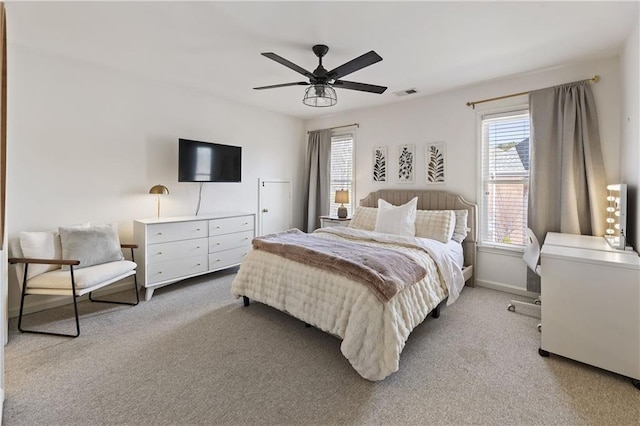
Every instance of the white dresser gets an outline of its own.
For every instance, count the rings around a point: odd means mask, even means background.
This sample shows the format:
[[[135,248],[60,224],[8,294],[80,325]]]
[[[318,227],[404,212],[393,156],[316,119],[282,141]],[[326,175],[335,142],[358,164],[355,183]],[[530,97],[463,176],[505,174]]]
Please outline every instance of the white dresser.
[[[138,279],[146,289],[145,300],[150,300],[155,289],[191,277],[239,265],[251,246],[255,228],[255,213],[221,213],[212,215],[134,220],[134,240],[139,247],[134,254],[138,266]]]
[[[542,326],[540,354],[546,356],[550,353],[556,354],[633,378],[637,387],[640,379],[640,257],[634,252],[611,249],[602,237],[587,237],[549,233],[541,250],[541,289],[542,299],[541,312]]]

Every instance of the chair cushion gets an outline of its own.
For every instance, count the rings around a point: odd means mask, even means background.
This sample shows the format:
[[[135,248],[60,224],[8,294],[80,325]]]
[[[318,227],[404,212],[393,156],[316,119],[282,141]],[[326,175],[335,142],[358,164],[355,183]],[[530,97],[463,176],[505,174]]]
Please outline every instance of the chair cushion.
[[[124,259],[116,225],[97,225],[85,228],[69,227],[60,227],[59,230],[60,235],[63,259],[74,260],[79,260],[80,264],[73,269],[79,269],[95,265],[122,260]],[[62,270],[68,270],[68,267],[64,266]]]
[[[19,233],[20,248],[24,257],[32,259],[62,259],[62,250],[60,241],[60,237],[56,229],[51,231],[33,232],[28,232],[24,231]],[[28,271],[28,280],[43,273],[55,270],[60,269],[60,265],[37,264],[30,264]]]
[[[137,266],[134,262],[126,260],[121,260],[78,269],[74,266],[74,276],[77,290],[91,287],[115,278],[128,272],[135,270]],[[27,289],[33,289],[37,288],[46,289],[71,289],[71,278],[70,271],[56,270],[41,274],[27,281]]]

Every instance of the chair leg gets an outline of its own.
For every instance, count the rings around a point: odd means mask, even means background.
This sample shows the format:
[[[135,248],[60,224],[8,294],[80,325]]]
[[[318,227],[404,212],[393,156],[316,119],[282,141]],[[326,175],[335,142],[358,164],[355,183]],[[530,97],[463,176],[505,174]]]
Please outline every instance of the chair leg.
[[[131,302],[122,302],[110,300],[98,299],[94,299],[92,296],[92,292],[89,293],[89,300],[92,302],[108,303],[115,304],[123,305],[136,306],[139,302],[139,297],[137,279],[137,274],[134,274],[134,287],[136,298],[136,299],[135,303]]]
[[[50,332],[38,330],[31,330],[22,328],[23,310],[24,300],[27,294],[23,291],[20,309],[18,325],[18,330],[23,333],[27,333],[48,335],[57,336],[77,338],[80,334],[79,317],[77,305],[77,301],[75,296],[73,296],[73,301],[75,318],[76,328],[76,334],[70,334]]]
[[[73,272],[73,268],[71,265],[70,269],[72,288],[72,294],[74,309],[76,328],[76,334],[71,334],[59,333],[36,330],[29,330],[22,328],[22,324],[24,301],[26,297],[27,277],[28,264],[25,264],[24,278],[23,283],[18,325],[18,331],[25,333],[39,334],[77,338],[80,334],[79,317],[77,303],[75,292],[75,282]]]

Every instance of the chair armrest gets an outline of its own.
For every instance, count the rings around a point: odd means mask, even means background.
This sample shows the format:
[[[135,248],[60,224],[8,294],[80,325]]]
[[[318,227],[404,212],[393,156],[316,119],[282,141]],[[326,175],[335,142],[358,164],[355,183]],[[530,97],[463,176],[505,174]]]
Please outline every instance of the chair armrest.
[[[44,264],[65,265],[77,265],[81,264],[79,260],[72,260],[50,259],[46,259],[24,258],[16,258],[12,257],[7,259],[10,264],[20,263],[29,264]]]
[[[138,244],[121,244],[121,248],[129,248],[134,249],[139,247]]]

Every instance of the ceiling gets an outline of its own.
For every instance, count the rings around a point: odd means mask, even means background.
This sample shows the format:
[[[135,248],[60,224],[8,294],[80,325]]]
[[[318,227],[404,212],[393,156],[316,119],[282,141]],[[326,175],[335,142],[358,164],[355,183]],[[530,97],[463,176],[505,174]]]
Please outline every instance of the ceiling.
[[[618,54],[638,19],[639,2],[574,2],[344,2],[59,2],[10,2],[6,3],[9,48],[17,45],[43,52],[58,54],[160,81],[207,92],[217,97],[305,119],[410,99],[488,80]],[[253,87],[306,80],[304,76],[259,54],[271,51],[312,72],[319,63],[311,48],[315,43],[330,46],[322,64],[330,70],[370,50],[376,51],[384,60],[348,75],[347,80],[386,86],[388,91],[380,95],[337,88],[338,105],[328,108],[312,108],[302,104],[304,85],[257,91]],[[416,88],[417,94],[399,97],[393,92]]]

